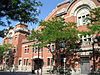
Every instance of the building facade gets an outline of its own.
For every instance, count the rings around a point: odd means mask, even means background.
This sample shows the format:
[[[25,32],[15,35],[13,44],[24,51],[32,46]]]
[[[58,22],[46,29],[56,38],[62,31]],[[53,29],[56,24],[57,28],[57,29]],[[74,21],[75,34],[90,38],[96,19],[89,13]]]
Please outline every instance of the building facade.
[[[34,69],[37,69],[38,67],[37,68],[38,64],[36,63],[38,63],[36,58],[40,58],[40,61],[39,62],[41,66],[43,65],[45,66],[43,67],[44,69],[49,68],[46,66],[49,66],[50,68],[52,58],[52,54],[50,52],[47,48],[43,48],[33,47],[32,45],[36,44],[38,42],[34,41],[31,41],[27,40],[27,37],[30,33],[29,29],[28,31],[28,26],[24,24],[17,24],[14,28],[10,29],[8,33],[5,38],[4,37],[3,43],[8,44],[8,43],[13,45],[12,51],[14,51],[14,59],[13,66],[16,71],[31,72],[33,68]],[[3,64],[7,63],[6,62],[5,60]],[[44,68],[45,67],[47,68],[45,68]]]
[[[64,0],[63,2],[58,4],[56,8],[45,18],[45,20],[49,20],[53,18],[54,17],[59,17],[59,16],[63,18],[65,18],[63,19],[67,22],[75,22],[77,25],[78,30],[81,31],[88,31],[87,24],[91,22],[89,21],[85,21],[86,18],[90,16],[89,15],[92,8],[93,9],[99,7],[100,7],[100,1],[98,0]],[[76,73],[76,75],[80,74],[78,73],[85,74],[86,74],[90,72],[90,68],[93,67],[93,59],[94,61],[93,57],[90,61],[90,57],[89,57],[92,52],[93,48],[92,44],[93,42],[93,35],[85,35],[83,36],[79,34],[79,37],[82,43],[81,48],[82,52],[78,52],[78,55],[80,55],[79,59],[81,60],[73,63],[75,64],[76,62],[77,64],[76,63],[76,68],[77,72],[73,73],[73,75]],[[98,64],[94,66],[96,67],[99,67],[100,69],[100,63],[99,65],[100,59],[100,55],[99,58],[95,59],[95,61],[96,59],[95,64]],[[98,49],[100,52],[100,48],[96,43],[95,45],[95,49]],[[71,62],[73,62],[72,60]],[[91,51],[88,51],[89,50]],[[73,58],[74,60],[74,57]]]
[[[53,64],[52,63],[52,55],[48,49],[49,48],[44,47],[44,48],[33,47],[32,45],[38,42],[34,41],[31,41],[27,40],[27,36],[29,35],[30,31],[28,30],[28,26],[24,24],[18,24],[12,29],[10,29],[10,30],[6,37],[5,37],[3,42],[5,43],[9,43],[8,42],[14,46],[13,50],[15,50],[14,66],[15,66],[17,71],[33,71],[31,70],[37,68],[37,63],[40,63],[36,61],[37,59],[35,58],[40,58],[40,59],[41,64],[39,65],[43,65],[43,67],[41,71],[45,71],[44,72],[48,70],[49,69],[51,69]],[[63,17],[66,22],[73,22],[77,23],[78,30],[81,31],[85,31],[89,30],[87,28],[87,23],[89,23],[89,20],[88,22],[84,21],[85,18],[89,16],[91,8],[92,9],[98,7],[100,7],[100,1],[98,0],[64,0],[63,2],[58,4],[54,10],[53,8],[53,10],[45,19],[45,21],[49,20],[56,16],[58,17],[60,17],[58,16]],[[92,38],[94,36],[90,35],[84,35],[86,36],[79,35],[80,38],[83,43],[82,44],[81,49],[84,50],[90,50],[92,49],[92,45],[91,45],[93,41]],[[88,71],[88,68],[85,66],[89,65],[91,65],[89,64],[94,62],[86,60],[89,62],[89,63],[82,63],[85,65],[78,65],[79,71],[80,72],[82,73],[86,71],[87,73],[87,71],[83,69],[86,67]],[[89,52],[81,52],[80,55],[85,56],[83,55],[88,56],[91,52],[91,51]],[[100,61],[100,58],[99,58],[95,61],[98,62]],[[36,28],[40,30],[43,27],[40,27]],[[53,49],[54,45],[54,44],[52,44],[51,46]],[[95,48],[99,48],[96,44]],[[77,62],[75,63],[79,64],[81,63]],[[89,66],[88,66],[89,68],[91,67]],[[100,64],[99,65],[100,67]]]

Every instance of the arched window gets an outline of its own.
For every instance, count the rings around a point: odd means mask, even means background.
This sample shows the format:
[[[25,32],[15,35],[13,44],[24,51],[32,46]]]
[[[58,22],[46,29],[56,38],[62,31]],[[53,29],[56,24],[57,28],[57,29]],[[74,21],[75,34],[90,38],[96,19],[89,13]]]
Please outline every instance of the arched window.
[[[78,9],[77,14],[76,12],[77,20],[77,26],[79,26],[86,25],[89,21],[86,20],[86,18],[88,18],[90,13],[89,9],[85,7]]]

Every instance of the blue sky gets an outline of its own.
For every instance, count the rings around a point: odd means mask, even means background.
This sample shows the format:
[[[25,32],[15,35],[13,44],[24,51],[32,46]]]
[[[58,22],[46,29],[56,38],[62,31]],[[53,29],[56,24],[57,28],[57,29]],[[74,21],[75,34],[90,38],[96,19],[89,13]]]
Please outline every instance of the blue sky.
[[[44,20],[49,14],[57,5],[59,3],[65,0],[39,0],[42,2],[43,6],[41,7],[40,8],[41,13],[40,14],[38,18],[40,19],[38,20]],[[29,28],[35,28],[39,25],[38,24],[35,24],[31,26],[31,24]],[[17,24],[18,24],[18,22],[14,22],[10,25],[14,25],[13,26]],[[4,28],[5,27],[0,26],[0,30]],[[2,38],[0,38],[0,44],[2,42]]]
[[[56,7],[58,3],[59,3],[65,0],[40,0],[43,4],[43,5],[40,10],[41,10],[41,13],[39,17],[42,19],[43,19]]]

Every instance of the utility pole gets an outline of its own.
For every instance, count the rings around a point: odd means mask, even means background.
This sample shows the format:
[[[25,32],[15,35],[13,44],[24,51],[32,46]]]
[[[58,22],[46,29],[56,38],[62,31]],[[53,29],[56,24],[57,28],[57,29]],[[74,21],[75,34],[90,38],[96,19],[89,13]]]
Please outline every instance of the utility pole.
[[[38,64],[37,75],[39,75],[39,50],[40,48],[38,46]]]
[[[67,75],[65,74],[66,64],[66,58],[63,59],[64,63],[64,75]]]
[[[93,74],[95,71],[95,52],[94,43],[95,45],[94,40],[92,44],[93,54]]]

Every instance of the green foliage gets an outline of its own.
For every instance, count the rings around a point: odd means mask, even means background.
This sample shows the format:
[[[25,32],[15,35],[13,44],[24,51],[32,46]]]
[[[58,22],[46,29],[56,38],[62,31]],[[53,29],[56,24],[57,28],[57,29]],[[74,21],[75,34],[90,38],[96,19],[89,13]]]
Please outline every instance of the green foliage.
[[[90,31],[82,31],[78,33],[84,35],[82,36],[90,35],[93,33]]]
[[[87,27],[92,30],[91,31],[92,33],[99,32],[100,34],[100,24],[97,25],[97,24]]]
[[[11,46],[10,44],[3,44],[5,45],[0,45],[0,58],[2,59],[3,56],[5,51],[8,51]]]
[[[38,16],[40,14],[40,10],[38,8],[43,5],[42,4],[39,0],[0,0],[0,25],[4,26],[8,26],[7,25],[8,24],[9,27],[11,23],[11,20],[15,21],[19,21],[21,23],[25,22],[23,23],[30,23],[28,22],[33,23],[39,22],[38,21],[37,15]],[[5,29],[4,30],[0,30],[0,37],[4,37],[4,33]],[[4,20],[3,22],[2,18],[6,18],[6,21]],[[6,24],[5,22],[6,22],[8,23]]]
[[[100,7],[96,8],[95,8],[90,11],[90,16],[87,18],[85,19],[90,21],[90,23],[87,27],[89,28],[89,31],[84,31],[80,32],[80,34],[85,35],[89,35],[97,33],[100,33]]]
[[[2,56],[4,52],[9,50],[12,46],[11,44],[2,44],[4,45],[0,45],[0,56]]]
[[[99,32],[100,34],[100,7],[93,9],[90,11],[90,16],[89,21],[90,19],[91,23],[88,27],[90,30],[92,34],[97,33]]]
[[[0,65],[2,63],[3,55],[4,51],[5,51],[3,46],[1,44],[0,46]]]
[[[63,41],[66,43],[68,42],[68,44],[74,44],[78,39],[78,31],[76,29],[76,24],[71,22],[66,23],[63,18],[53,18],[52,20],[44,21],[39,24],[41,25],[39,26],[44,27],[41,31],[33,31],[31,35],[29,36],[31,40],[32,39],[33,41],[34,37],[36,39],[37,38],[40,42],[41,40],[44,45],[46,44],[53,43],[58,43],[58,44]],[[38,34],[35,33],[39,32],[38,33]]]
[[[95,8],[90,11],[90,20],[92,23],[96,23],[99,22],[100,24],[100,7],[96,8]]]
[[[77,24],[73,23],[65,23],[63,19],[61,18],[54,18],[54,19],[47,21],[41,22],[43,23],[40,25],[45,27],[42,32],[44,36],[44,38],[43,36],[44,40],[50,43],[51,42],[53,42],[65,40],[71,40],[69,39],[75,40],[77,37],[76,33],[77,35],[77,30],[75,29],[75,25]]]
[[[7,23],[10,24],[10,20],[16,21],[23,22],[25,23],[30,22],[34,23],[37,22],[37,16],[39,15],[40,11],[38,8],[38,7],[43,5],[42,4],[40,1],[36,0],[1,0],[0,3],[0,18],[6,17],[5,18],[7,19]],[[0,24],[3,24],[3,27],[5,25],[4,22],[0,21]]]
[[[0,45],[0,62],[2,62],[2,58],[3,59],[7,58],[7,60],[5,61],[8,66],[12,66],[12,63],[14,58],[12,53],[11,52],[11,48],[14,47],[10,44],[2,44],[4,45]],[[9,59],[9,62],[6,61]],[[9,54],[8,55],[8,53],[9,53]]]
[[[3,56],[3,52],[5,51],[4,46],[0,45],[0,57]]]
[[[39,40],[40,40],[39,36],[40,38],[40,32],[39,31],[35,31],[34,28],[31,33],[31,35],[29,35],[28,39],[30,40],[34,40],[34,41],[38,39]]]
[[[7,43],[8,44],[3,44],[5,51],[7,51],[13,47],[11,44]]]

